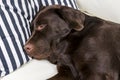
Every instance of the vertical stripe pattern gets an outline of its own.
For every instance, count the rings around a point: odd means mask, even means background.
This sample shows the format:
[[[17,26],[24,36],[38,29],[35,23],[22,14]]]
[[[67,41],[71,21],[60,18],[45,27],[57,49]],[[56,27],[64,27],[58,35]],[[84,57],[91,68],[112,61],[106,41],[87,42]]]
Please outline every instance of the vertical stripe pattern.
[[[77,9],[77,7],[75,3],[75,0],[0,0],[0,77],[4,76],[12,72],[18,68],[22,65],[29,61],[31,58],[28,56],[27,55],[23,48],[23,44],[24,45],[26,40],[28,39],[31,34],[30,29],[30,22],[31,22],[33,18],[39,10],[41,6],[57,5],[65,5],[69,7],[74,7],[72,8]]]

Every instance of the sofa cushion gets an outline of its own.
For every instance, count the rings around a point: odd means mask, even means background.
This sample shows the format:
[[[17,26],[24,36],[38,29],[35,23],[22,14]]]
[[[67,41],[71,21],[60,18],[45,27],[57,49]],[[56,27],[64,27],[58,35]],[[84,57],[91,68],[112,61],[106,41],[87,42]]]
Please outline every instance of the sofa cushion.
[[[120,0],[76,0],[79,6],[79,8],[85,12],[90,13],[88,14],[93,15],[101,18],[115,22],[120,23],[120,8],[119,10],[120,6]]]

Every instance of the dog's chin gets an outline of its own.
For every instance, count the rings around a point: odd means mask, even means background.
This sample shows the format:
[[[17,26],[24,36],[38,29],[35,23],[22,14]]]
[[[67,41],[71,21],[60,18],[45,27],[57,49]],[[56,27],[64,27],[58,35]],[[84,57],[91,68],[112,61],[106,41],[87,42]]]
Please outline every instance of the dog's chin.
[[[34,59],[40,60],[45,59],[47,59],[50,55],[50,53],[43,53],[41,54],[38,53],[34,54],[28,55]]]

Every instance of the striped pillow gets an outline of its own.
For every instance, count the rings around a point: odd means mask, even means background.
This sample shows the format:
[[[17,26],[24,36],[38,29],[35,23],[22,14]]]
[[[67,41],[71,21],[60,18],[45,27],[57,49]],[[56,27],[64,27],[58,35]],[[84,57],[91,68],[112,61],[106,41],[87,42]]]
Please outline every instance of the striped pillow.
[[[18,68],[22,65],[29,61],[31,58],[27,56],[24,50],[23,51],[23,46],[25,43],[25,42],[29,37],[31,33],[30,30],[30,24],[29,24],[32,20],[35,15],[39,10],[40,7],[43,6],[53,5],[55,4],[64,5],[75,8],[75,9],[77,8],[75,2],[75,0],[0,0],[0,33],[0,77],[4,76],[12,72]]]

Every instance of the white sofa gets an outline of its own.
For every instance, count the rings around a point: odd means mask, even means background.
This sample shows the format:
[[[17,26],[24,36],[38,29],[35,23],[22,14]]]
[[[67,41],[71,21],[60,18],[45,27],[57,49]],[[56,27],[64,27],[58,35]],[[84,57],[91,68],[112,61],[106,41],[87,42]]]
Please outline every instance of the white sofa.
[[[56,66],[50,63],[46,60],[33,60],[29,61],[29,62],[18,69],[10,74],[0,79],[3,80],[45,80],[56,74],[57,74]]]
[[[31,61],[24,65],[20,68],[12,73],[0,79],[1,80],[45,80],[50,77],[56,74],[57,74],[56,66],[52,64],[45,60],[37,61],[39,60],[31,60]],[[82,10],[84,12],[86,12],[91,15],[97,16],[104,19],[112,21],[118,23],[120,23],[120,0],[77,0],[78,5],[81,11]]]
[[[83,11],[87,12],[91,15],[92,15],[102,18],[106,20],[108,20],[118,23],[120,23],[120,0],[77,0],[77,2],[79,6],[79,8]]]

